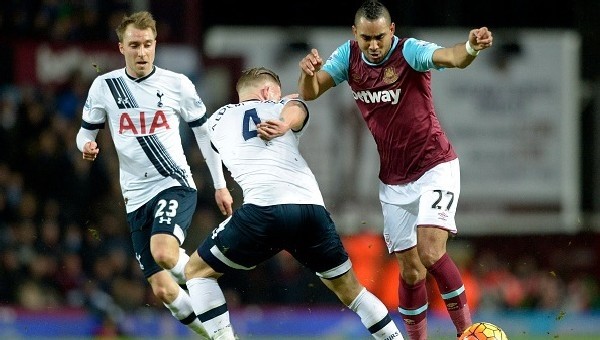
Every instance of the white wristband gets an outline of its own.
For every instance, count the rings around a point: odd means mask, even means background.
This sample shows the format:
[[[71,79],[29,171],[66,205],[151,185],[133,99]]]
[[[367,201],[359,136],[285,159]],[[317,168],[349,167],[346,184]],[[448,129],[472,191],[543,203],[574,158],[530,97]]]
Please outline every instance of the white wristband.
[[[467,53],[472,56],[474,56],[474,57],[478,55],[480,51],[473,49],[473,48],[468,40],[467,39],[466,45],[465,43]]]

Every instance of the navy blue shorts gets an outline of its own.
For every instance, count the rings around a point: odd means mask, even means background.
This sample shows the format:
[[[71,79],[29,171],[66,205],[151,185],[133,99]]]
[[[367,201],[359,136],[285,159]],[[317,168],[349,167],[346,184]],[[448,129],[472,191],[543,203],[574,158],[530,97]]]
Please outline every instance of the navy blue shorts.
[[[157,264],[152,256],[150,248],[150,239],[152,235],[162,233],[172,235],[178,239],[180,246],[184,241],[195,211],[197,202],[197,190],[186,187],[172,187],[161,192],[145,204],[133,212],[127,214],[127,219],[130,229],[131,237],[136,258],[146,278],[147,278],[163,269]]]
[[[258,206],[250,204],[244,204],[228,219],[221,223],[201,245],[198,249],[199,254],[216,272],[225,273],[232,270],[249,270],[283,250],[287,251],[302,264],[319,275],[326,278],[333,278],[341,275],[348,271],[351,265],[346,252],[329,213],[323,206],[304,204],[291,204],[268,206]]]

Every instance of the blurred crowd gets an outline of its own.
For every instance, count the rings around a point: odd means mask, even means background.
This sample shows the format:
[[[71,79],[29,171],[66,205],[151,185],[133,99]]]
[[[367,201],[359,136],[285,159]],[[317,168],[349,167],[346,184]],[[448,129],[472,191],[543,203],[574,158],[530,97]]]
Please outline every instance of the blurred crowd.
[[[88,0],[8,0],[0,2],[0,31],[22,39],[62,41],[103,41],[108,40],[115,41],[113,28],[121,20],[122,16],[132,8],[132,1],[122,0],[110,0],[106,1]]]
[[[5,82],[0,89],[0,304],[35,310],[68,307],[82,308],[118,319],[123,313],[140,308],[165,309],[154,297],[134,258],[119,185],[118,164],[109,132],[103,130],[99,136],[100,157],[93,163],[83,160],[75,145],[75,137],[80,125],[80,115],[90,83],[74,72],[67,83],[56,86],[20,86]],[[474,310],[516,308],[582,311],[600,308],[597,274],[584,269],[596,267],[598,253],[591,252],[577,261],[593,261],[582,270],[564,275],[570,264],[562,267],[539,261],[535,254],[513,256],[510,260],[496,248],[500,243],[465,238],[450,249],[459,260]],[[129,1],[104,1],[15,0],[0,2],[0,30],[25,37],[59,40],[78,40],[85,39],[114,40],[113,24],[129,9]],[[225,276],[221,281],[231,307],[252,304],[340,304],[314,275],[298,265],[287,253],[283,253],[251,272]],[[381,297],[389,308],[395,310],[397,290],[390,282],[397,282],[398,269],[386,251],[379,234],[344,235],[344,240],[359,276],[366,286]],[[186,153],[199,191],[198,208],[184,247],[191,252],[222,218],[216,208],[208,171],[192,136],[184,125],[182,129]],[[430,284],[432,311],[444,308]],[[563,256],[568,260],[588,248],[572,247]],[[230,182],[237,205],[241,202],[241,193],[235,184]]]
[[[582,312],[600,309],[600,288],[598,284],[598,269],[597,237],[591,236],[588,240],[597,239],[588,243],[584,236],[575,241],[571,236],[508,236],[462,237],[449,240],[448,249],[461,271],[467,294],[467,299],[472,311],[541,310],[562,313]],[[380,235],[373,233],[361,233],[345,236],[344,241],[360,281],[384,301],[391,311],[397,308],[397,287],[389,284],[400,274],[393,258],[387,254],[387,249]],[[445,316],[445,306],[435,282],[432,277],[428,276],[429,311],[441,316]]]

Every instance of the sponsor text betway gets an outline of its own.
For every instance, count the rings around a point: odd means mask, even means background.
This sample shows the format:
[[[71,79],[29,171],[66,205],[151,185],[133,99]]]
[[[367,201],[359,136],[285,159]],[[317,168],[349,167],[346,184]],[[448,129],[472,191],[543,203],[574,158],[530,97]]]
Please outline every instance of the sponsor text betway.
[[[353,96],[355,100],[360,100],[366,103],[372,103],[391,102],[391,104],[397,104],[399,101],[401,89],[396,89],[394,90],[386,90],[373,92],[368,90],[364,91],[354,92],[353,90]]]

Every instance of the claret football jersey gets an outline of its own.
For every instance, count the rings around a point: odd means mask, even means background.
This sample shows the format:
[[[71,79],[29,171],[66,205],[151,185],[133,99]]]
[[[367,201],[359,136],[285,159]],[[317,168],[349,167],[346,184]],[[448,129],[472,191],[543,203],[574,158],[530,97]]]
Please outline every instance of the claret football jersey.
[[[456,152],[442,128],[435,111],[431,90],[431,74],[429,70],[436,67],[433,63],[431,56],[434,50],[441,47],[432,43],[410,39],[399,39],[394,36],[394,44],[385,59],[378,64],[372,64],[364,57],[356,40],[349,41],[339,47],[327,60],[322,69],[331,75],[336,84],[347,81],[357,105],[375,140],[380,157],[380,168],[379,177],[382,182],[389,185],[405,184],[416,180],[427,171],[437,165],[457,158]],[[405,49],[412,53],[414,66],[406,60]],[[421,57],[429,54],[428,58]]]

